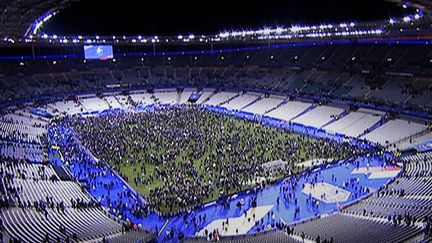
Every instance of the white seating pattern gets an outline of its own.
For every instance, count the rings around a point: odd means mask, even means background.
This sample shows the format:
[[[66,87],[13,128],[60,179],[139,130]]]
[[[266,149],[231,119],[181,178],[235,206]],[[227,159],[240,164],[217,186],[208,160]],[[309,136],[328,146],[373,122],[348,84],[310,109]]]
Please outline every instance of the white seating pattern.
[[[297,123],[304,124],[302,125],[318,128],[322,127],[324,125],[329,122],[334,118],[330,117],[333,115],[338,115],[344,112],[344,109],[335,107],[325,106],[319,106],[315,108],[296,118],[292,120],[292,122]]]
[[[0,141],[0,153],[1,157],[6,158],[14,159],[16,160],[23,159],[28,160],[34,162],[42,162],[47,160],[47,154],[46,152],[41,145],[21,143],[6,142]]]
[[[80,102],[82,105],[88,112],[101,111],[109,109],[108,103],[101,99],[97,97],[93,97],[95,98],[88,98],[80,99]]]
[[[154,99],[152,99],[152,95],[148,93],[132,93],[134,94],[130,94],[131,99],[138,104],[143,105],[150,105],[155,103]],[[127,99],[126,96],[125,98]]]
[[[57,174],[55,172],[51,165],[35,164],[15,162],[10,162],[4,163],[3,161],[0,165],[1,170],[5,173],[12,174],[17,178],[22,178],[20,174],[25,174],[26,179],[44,179],[42,178],[48,179]],[[43,170],[43,175],[42,173]]]
[[[21,187],[22,185],[22,190],[19,194],[20,200],[24,202],[28,202],[41,201],[45,201],[47,197],[52,197],[55,204],[62,202],[68,206],[72,206],[70,199],[79,199],[85,202],[91,202],[89,197],[75,182],[69,181],[64,181],[36,180],[25,179],[27,180],[19,179],[13,179],[13,185],[16,187]]]
[[[202,104],[205,100],[206,102],[206,99],[214,93],[214,90],[204,90],[201,94],[200,98],[198,99],[196,103],[198,104]]]
[[[382,145],[386,145],[387,140],[390,144],[422,131],[426,129],[426,126],[416,123],[399,119],[391,120],[367,134],[361,137],[368,140]]]
[[[178,95],[177,91],[173,90],[174,91],[155,91],[154,94],[155,98],[159,101],[160,104],[176,104],[178,100]]]
[[[182,90],[184,91],[180,93],[180,95],[179,99],[178,104],[185,104],[187,103],[189,98],[192,94],[195,91],[192,89],[184,89],[186,90]]]
[[[409,149],[426,142],[432,141],[432,131],[428,131],[428,132],[418,137],[414,137],[414,138],[410,140],[410,139],[405,140],[398,144],[398,148],[402,150],[404,150]]]
[[[252,113],[260,115],[266,114],[265,113],[278,105],[282,102],[283,102],[283,99],[275,98],[270,98],[263,98],[250,106],[246,107],[243,111]]]
[[[241,94],[237,97],[231,100],[226,103],[222,104],[221,106],[231,110],[238,110],[249,104],[258,98],[258,96],[251,94],[245,93],[247,94]]]
[[[299,101],[289,101],[287,103],[268,113],[267,116],[287,121],[289,121],[313,105],[310,103],[303,102]]]
[[[204,104],[211,105],[219,105],[222,103],[223,103],[237,95],[239,93],[227,92],[221,92],[212,96],[208,101],[204,102]]]
[[[28,142],[34,142],[41,143],[41,141],[42,137],[46,135],[47,131],[45,128],[39,128],[21,124],[0,121],[0,138],[6,138],[13,139],[17,141]]]
[[[67,101],[61,101],[51,104],[47,106],[52,106],[54,110],[57,110],[62,113],[66,113],[71,115],[79,113],[84,112],[84,107],[74,101],[69,100]]]
[[[116,98],[115,96],[108,96],[104,97],[104,98],[108,104],[109,104],[110,108],[115,109],[121,109],[123,107]]]
[[[357,137],[380,120],[382,118],[379,116],[375,116],[370,114],[358,112],[350,112],[349,114],[323,128],[326,130],[332,132],[346,135],[352,137]]]
[[[48,218],[45,218],[44,214],[31,209],[22,210],[24,209],[15,208],[0,212],[0,216],[3,220],[3,224],[5,229],[11,236],[24,242],[43,242],[47,233],[53,242],[57,237],[64,241],[67,235],[71,239],[72,234],[75,233],[79,241],[93,241],[106,235],[112,235],[121,231],[121,225],[117,223],[109,218],[97,208],[75,209],[71,208],[67,208],[65,213],[60,213],[55,210],[48,209]],[[66,235],[60,232],[60,224],[66,228]]]

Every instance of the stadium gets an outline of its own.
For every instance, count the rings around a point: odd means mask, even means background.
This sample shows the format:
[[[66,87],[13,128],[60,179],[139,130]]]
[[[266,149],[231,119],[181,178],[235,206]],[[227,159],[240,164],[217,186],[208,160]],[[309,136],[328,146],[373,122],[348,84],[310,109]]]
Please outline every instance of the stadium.
[[[120,25],[125,34],[93,34],[77,27],[78,31],[48,27],[68,11],[85,19],[82,0],[2,0],[0,6],[0,242],[307,242],[432,242],[432,4],[429,0],[383,1],[399,13],[393,16],[370,20],[323,21],[312,23],[288,23],[266,27],[209,30],[201,33],[182,32],[165,34],[159,25],[153,34],[128,34],[127,29],[140,24]],[[212,23],[200,23],[206,28]]]

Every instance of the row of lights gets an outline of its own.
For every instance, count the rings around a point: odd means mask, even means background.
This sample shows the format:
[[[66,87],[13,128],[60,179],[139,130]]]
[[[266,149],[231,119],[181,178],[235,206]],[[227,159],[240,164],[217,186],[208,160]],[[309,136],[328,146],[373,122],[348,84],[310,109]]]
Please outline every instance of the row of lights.
[[[320,32],[316,33],[300,34],[295,36],[291,35],[287,35],[267,36],[261,36],[257,38],[261,40],[276,39],[291,39],[295,37],[298,38],[316,38],[337,37],[344,36],[342,37],[353,36],[375,35],[381,35],[384,31],[380,29],[373,29],[371,30],[357,30],[349,31],[327,32]]]
[[[342,23],[338,25],[328,24],[317,25],[307,26],[296,25],[289,28],[281,27],[271,28],[267,28],[256,30],[245,30],[239,31],[223,32],[218,35],[221,38],[235,38],[239,37],[258,36],[286,35],[288,34],[293,35],[298,33],[309,32],[321,32],[329,29],[333,29],[337,30],[337,28],[351,28],[355,26],[354,22],[348,23]]]
[[[211,36],[207,36],[203,35],[197,36],[193,34],[185,35],[179,35],[175,37],[163,37],[155,36],[145,37],[140,35],[132,37],[122,36],[102,37],[98,36],[86,37],[81,36],[71,37],[44,34],[36,35],[42,25],[54,16],[58,12],[54,12],[45,16],[40,20],[36,21],[31,35],[27,38],[17,41],[22,41],[28,43],[35,42],[40,38],[51,43],[55,43],[66,44],[70,43],[77,44],[110,43],[130,42],[131,43],[159,43],[192,42],[190,41],[207,43],[210,42],[219,42],[223,40],[241,38],[248,38],[261,40],[272,39],[312,38],[319,37],[319,38],[333,36],[348,36],[371,35],[378,35],[384,32],[378,29],[373,30],[363,30],[353,29],[358,25],[353,22],[345,22],[338,24],[326,24],[306,26],[307,25],[295,25],[288,28],[284,27],[269,28],[265,28],[257,30],[247,30],[224,32]],[[397,23],[406,23],[423,18],[423,13],[417,9],[415,14],[403,17],[399,19],[395,18],[390,18],[389,23],[393,25]],[[3,41],[13,43],[17,40],[10,38],[4,38]]]
[[[71,43],[75,44],[82,43],[86,44],[99,43],[118,43],[122,42],[141,43],[159,43],[164,42],[166,43],[180,41],[185,42],[189,42],[193,40],[197,40],[200,42],[207,42],[211,41],[216,42],[221,40],[219,37],[207,39],[204,35],[197,38],[192,34],[184,37],[180,35],[176,38],[171,37],[165,38],[159,38],[158,36],[148,37],[144,37],[140,36],[136,37],[116,36],[108,37],[102,37],[98,36],[92,37],[82,37],[84,36],[71,37],[52,35],[44,34],[39,37],[42,39],[47,40],[52,43],[58,42],[64,44]],[[34,42],[38,39],[32,36],[23,40],[26,42]]]
[[[389,63],[390,63],[393,61],[393,57],[389,57],[385,60]],[[352,56],[351,59],[351,61],[356,61],[357,59],[357,57],[356,56]],[[23,67],[26,64],[23,62],[19,62],[19,66]],[[224,62],[225,58],[222,54],[222,56],[220,56],[220,60]],[[326,56],[321,56],[321,58],[319,58],[323,61],[326,60]],[[57,65],[57,61],[53,60],[52,63],[53,66]],[[193,57],[194,61],[197,61],[198,59],[197,55]],[[171,62],[172,58],[171,57],[167,57],[167,61]],[[297,55],[293,57],[294,60],[298,60],[298,56]],[[274,55],[271,55],[269,59],[274,60]],[[114,58],[110,60],[113,62],[116,63],[116,58]],[[248,60],[249,60],[250,56],[248,55],[244,58]],[[85,64],[88,62],[84,58],[83,63]],[[432,58],[430,58],[428,63],[432,63]],[[146,60],[143,58],[141,58],[141,62],[143,62]]]
[[[60,37],[56,35],[51,35],[44,34],[40,37],[47,40],[52,43],[58,43],[65,44],[70,43],[77,44],[82,43],[86,44],[99,43],[118,43],[126,41],[133,43],[157,43],[188,42],[195,41],[208,43],[209,42],[219,42],[230,38],[249,37],[260,40],[269,39],[315,38],[316,37],[343,36],[348,36],[373,35],[381,34],[384,32],[378,29],[366,30],[357,30],[353,28],[357,25],[353,22],[349,23],[342,23],[338,25],[326,24],[328,25],[298,26],[293,26],[289,28],[278,27],[273,29],[269,28],[254,31],[252,30],[240,31],[224,32],[212,37],[202,35],[197,37],[193,34],[185,35],[179,35],[176,37],[167,37],[159,38],[158,36],[148,37],[139,36],[135,37],[118,36],[106,37],[102,37],[98,36],[85,38],[81,35],[76,37]],[[419,19],[421,15],[417,14],[412,17],[408,16],[403,18],[403,22],[408,22],[414,19]],[[32,42],[36,40],[34,37],[29,39],[25,39],[25,42]],[[393,18],[389,20],[391,24],[398,22],[397,20]]]
[[[120,43],[120,41],[129,41],[132,43],[159,43],[164,42],[166,43],[180,41],[185,42],[189,42],[195,39],[194,35],[190,35],[186,37],[179,35],[176,40],[165,38],[162,40],[158,38],[158,36],[151,37],[150,39],[141,37],[129,39],[123,36],[122,38],[118,38],[114,36],[108,39],[97,36],[94,38],[85,38],[82,36],[74,37],[76,38],[59,37],[56,35],[50,35],[45,34],[40,37],[46,40],[51,43],[57,43],[66,44],[70,43],[77,44],[81,43],[85,44],[102,43]],[[345,31],[327,32],[320,31],[318,32],[304,33],[292,34],[288,34],[266,35],[258,36],[255,38],[259,40],[272,39],[281,39],[304,38],[308,38],[336,36],[349,36],[372,35],[382,34],[384,32],[381,30],[343,30]],[[200,37],[198,41],[207,43],[208,42],[218,42],[222,41],[222,37],[218,37],[207,39]],[[36,41],[36,39],[25,39],[25,42],[32,42]]]
[[[47,14],[41,18],[35,21],[33,24],[31,33],[33,34],[31,35],[36,35],[37,33],[42,27],[45,23],[58,13],[58,11],[57,11]]]
[[[418,9],[416,9],[416,13],[413,15],[408,15],[398,19],[399,18],[391,18],[389,19],[389,23],[392,25],[398,23],[408,23],[414,20],[418,20],[424,16],[422,12]]]

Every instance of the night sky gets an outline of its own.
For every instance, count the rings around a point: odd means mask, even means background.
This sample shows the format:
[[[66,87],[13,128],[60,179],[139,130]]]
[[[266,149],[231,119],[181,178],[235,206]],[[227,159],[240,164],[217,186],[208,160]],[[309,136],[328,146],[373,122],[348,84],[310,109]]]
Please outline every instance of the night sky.
[[[158,0],[149,1],[145,0],[125,0],[117,1],[95,0],[82,0],[71,4],[67,9],[62,11],[45,25],[42,31],[48,33],[54,33],[62,35],[75,35],[79,34],[86,35],[157,35],[197,34],[216,34],[225,30],[248,28],[258,29],[265,26],[274,27],[279,25],[288,26],[302,24],[338,23],[342,21],[355,21],[380,20],[387,19],[392,16],[401,16],[402,8],[386,1],[376,0],[332,0],[328,1],[320,0],[291,0],[279,1],[269,0],[256,2],[252,0],[242,2],[233,0],[199,1],[175,1],[171,2]]]

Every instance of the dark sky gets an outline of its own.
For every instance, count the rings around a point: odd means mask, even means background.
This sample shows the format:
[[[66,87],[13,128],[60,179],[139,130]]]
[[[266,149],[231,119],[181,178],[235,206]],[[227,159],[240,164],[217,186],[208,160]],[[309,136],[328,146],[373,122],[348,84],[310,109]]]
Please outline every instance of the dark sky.
[[[293,0],[277,1],[271,0],[257,1],[213,0],[190,1],[134,0],[109,1],[105,0],[82,0],[74,3],[66,9],[62,11],[45,25],[43,31],[47,33],[54,33],[62,35],[74,34],[93,35],[138,35],[172,35],[193,33],[198,34],[215,34],[225,30],[244,28],[260,28],[266,26],[289,25],[301,23],[311,24],[328,23],[337,23],[341,21],[387,19],[391,16],[397,16],[401,14],[401,8],[391,3],[380,0]]]

